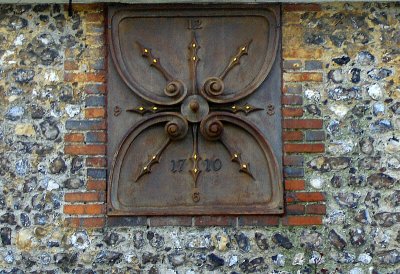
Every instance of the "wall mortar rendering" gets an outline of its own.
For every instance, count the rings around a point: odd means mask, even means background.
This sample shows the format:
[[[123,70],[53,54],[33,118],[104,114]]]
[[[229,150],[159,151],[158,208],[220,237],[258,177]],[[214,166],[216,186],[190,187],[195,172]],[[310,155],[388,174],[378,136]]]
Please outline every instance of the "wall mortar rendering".
[[[106,217],[106,148],[107,138],[106,111],[107,97],[106,82],[107,69],[106,20],[106,6],[101,4],[74,5],[73,17],[68,16],[67,5],[0,5],[0,112],[4,114],[0,118],[0,273],[314,273],[400,273],[400,136],[400,73],[400,3],[339,3],[282,5],[283,94],[282,99],[284,154],[285,215],[230,216]]]

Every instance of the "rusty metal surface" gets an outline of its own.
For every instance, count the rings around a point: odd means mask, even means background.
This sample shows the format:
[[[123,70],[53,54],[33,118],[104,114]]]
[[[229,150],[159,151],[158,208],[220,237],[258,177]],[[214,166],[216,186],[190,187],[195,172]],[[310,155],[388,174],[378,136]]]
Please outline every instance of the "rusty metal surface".
[[[109,37],[110,47],[108,89],[108,155],[109,177],[108,198],[110,215],[188,215],[211,214],[258,214],[281,213],[283,209],[281,122],[280,109],[281,80],[279,6],[250,8],[234,7],[199,7],[143,10],[115,7],[109,9]]]

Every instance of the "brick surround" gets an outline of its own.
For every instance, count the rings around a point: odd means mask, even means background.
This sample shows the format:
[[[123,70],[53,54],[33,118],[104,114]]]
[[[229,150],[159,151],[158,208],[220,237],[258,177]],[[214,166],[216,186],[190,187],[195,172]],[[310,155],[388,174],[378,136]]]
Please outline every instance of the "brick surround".
[[[303,92],[308,84],[318,85],[323,82],[322,58],[323,53],[321,49],[296,43],[295,39],[287,29],[296,29],[296,17],[299,11],[319,11],[319,5],[284,5],[282,26],[283,68],[282,113],[283,119],[284,158],[285,214],[277,216],[272,215],[260,216],[201,216],[197,217],[187,216],[153,217],[106,217],[106,144],[107,140],[106,109],[107,96],[106,85],[106,67],[105,5],[86,5],[74,4],[74,12],[78,12],[85,22],[86,48],[84,54],[80,55],[69,49],[65,50],[64,71],[64,80],[83,92],[82,98],[85,98],[85,110],[80,118],[66,121],[65,127],[68,133],[64,135],[64,154],[79,155],[85,157],[86,177],[86,191],[67,191],[64,196],[64,211],[66,224],[76,227],[94,228],[108,226],[175,226],[298,226],[321,225],[326,211],[324,193],[310,190],[305,175],[305,160],[309,156],[325,152],[323,124],[323,120],[305,116]]]

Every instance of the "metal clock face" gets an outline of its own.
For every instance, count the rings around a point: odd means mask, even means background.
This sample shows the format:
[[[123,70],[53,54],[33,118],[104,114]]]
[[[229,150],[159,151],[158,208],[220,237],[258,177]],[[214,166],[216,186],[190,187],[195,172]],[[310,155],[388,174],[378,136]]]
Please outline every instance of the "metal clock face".
[[[148,11],[139,9],[131,10],[115,8],[109,10],[109,34],[110,50],[108,92],[108,130],[109,180],[108,195],[110,206],[109,214],[122,215],[186,215],[209,214],[258,214],[281,213],[283,206],[281,167],[281,124],[280,107],[281,76],[279,43],[279,7],[266,7],[254,9],[213,7],[209,9],[202,7],[189,9],[179,8],[173,10],[155,9]]]

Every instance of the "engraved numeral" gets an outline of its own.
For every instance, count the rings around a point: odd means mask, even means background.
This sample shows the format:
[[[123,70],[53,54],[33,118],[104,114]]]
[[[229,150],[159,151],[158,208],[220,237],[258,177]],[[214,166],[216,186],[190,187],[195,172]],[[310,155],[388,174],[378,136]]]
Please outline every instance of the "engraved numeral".
[[[215,172],[220,170],[222,167],[222,161],[218,158],[214,160],[210,159],[205,159],[206,166],[206,170],[204,171],[208,172],[215,171]]]
[[[183,171],[184,164],[186,160],[184,159],[180,159],[178,160],[171,160],[171,169],[170,171],[174,173],[179,172],[179,173]]]
[[[188,29],[192,30],[201,29],[202,29],[202,21],[199,19],[192,19],[188,20]]]

